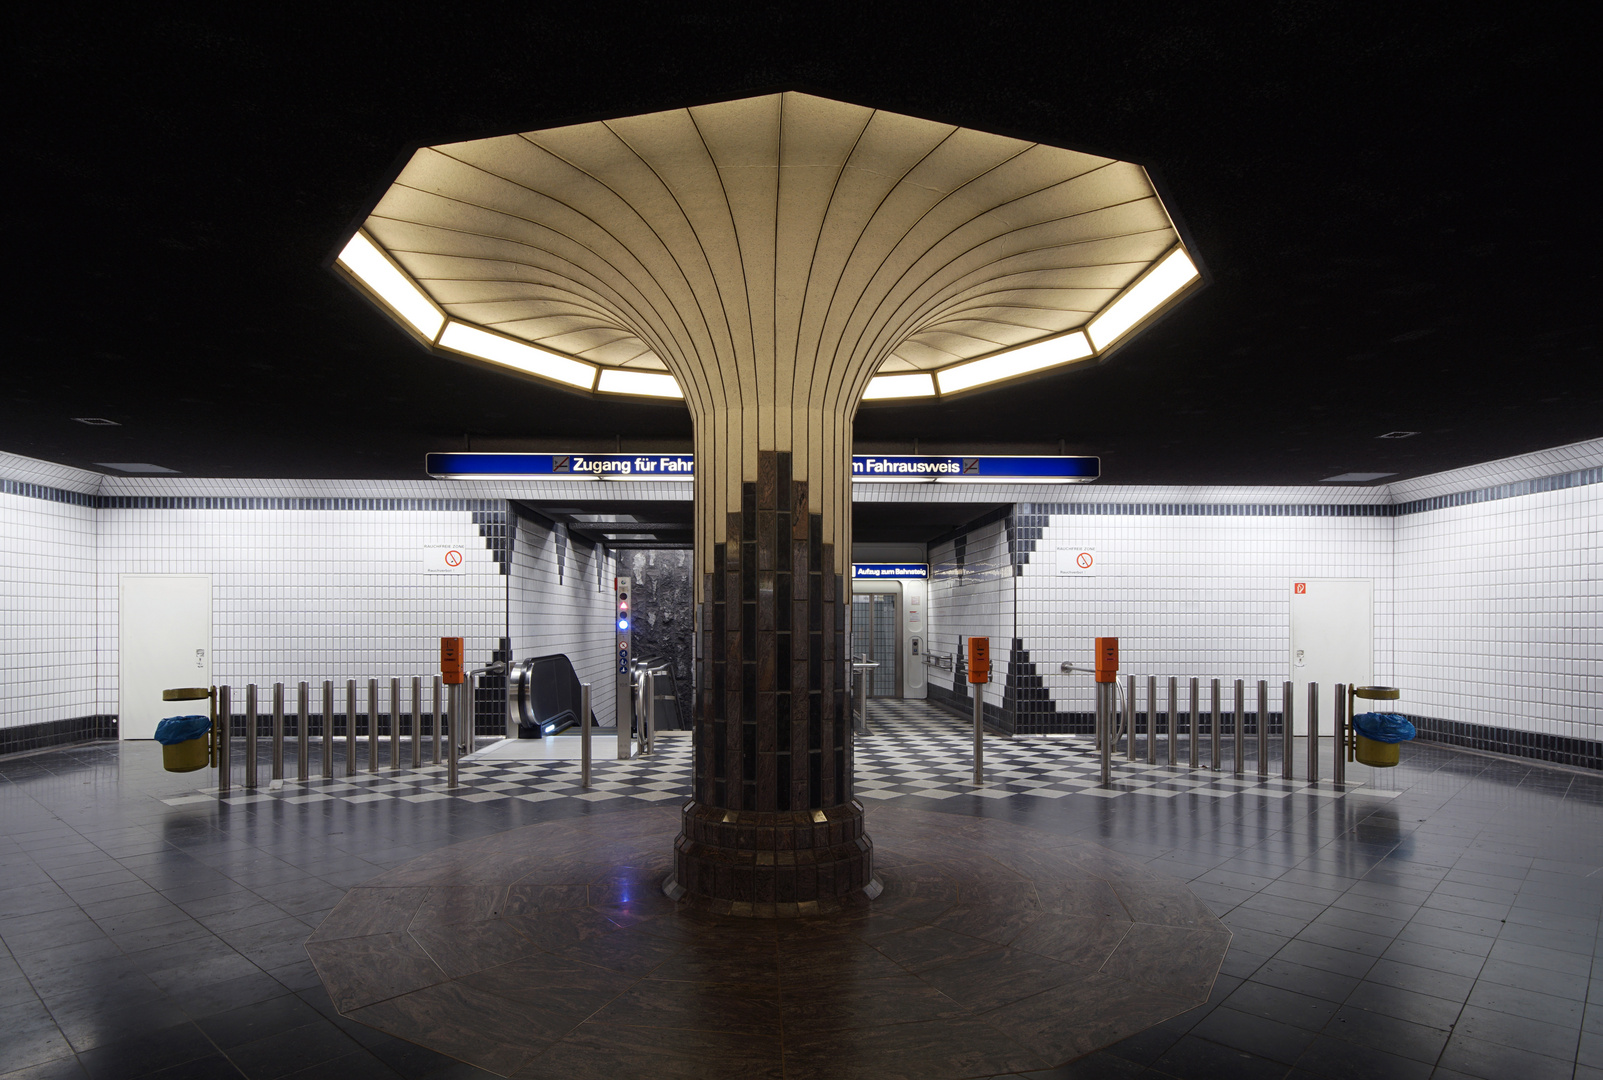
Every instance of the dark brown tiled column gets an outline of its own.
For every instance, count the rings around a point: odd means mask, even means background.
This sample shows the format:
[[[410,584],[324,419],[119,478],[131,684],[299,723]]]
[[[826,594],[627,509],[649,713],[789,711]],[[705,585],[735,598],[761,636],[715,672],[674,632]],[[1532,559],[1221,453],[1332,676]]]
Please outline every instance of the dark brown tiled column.
[[[852,796],[852,735],[846,679],[846,582],[836,569],[836,550],[823,516],[810,505],[808,482],[793,480],[790,452],[758,451],[758,480],[741,484],[741,511],[727,513],[725,538],[713,546],[713,572],[704,577],[701,608],[701,664],[695,733],[694,799],[684,809],[670,893],[707,899],[723,910],[756,915],[791,915],[830,910],[872,886],[872,844],[865,832],[862,806]]]

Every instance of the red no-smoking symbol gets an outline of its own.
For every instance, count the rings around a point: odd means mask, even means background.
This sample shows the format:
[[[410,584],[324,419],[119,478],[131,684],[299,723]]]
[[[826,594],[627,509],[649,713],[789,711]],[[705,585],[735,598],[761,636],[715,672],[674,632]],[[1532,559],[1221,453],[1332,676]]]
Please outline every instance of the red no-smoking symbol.
[[[1089,553],[1083,552],[1078,554],[1076,561],[1077,565],[1081,568],[1090,568],[1093,563],[1093,556]]]
[[[460,565],[462,561],[462,556],[461,552],[453,549],[446,552],[444,559],[446,565],[453,567]]]
[[[1294,584],[1294,593],[1299,595],[1306,594],[1307,590],[1306,583],[1298,582]]]

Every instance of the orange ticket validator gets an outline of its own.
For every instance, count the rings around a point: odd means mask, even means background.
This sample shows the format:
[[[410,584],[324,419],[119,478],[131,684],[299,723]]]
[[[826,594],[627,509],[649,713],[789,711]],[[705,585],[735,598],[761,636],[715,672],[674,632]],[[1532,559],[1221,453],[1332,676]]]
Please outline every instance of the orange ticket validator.
[[[968,637],[968,682],[972,684],[983,684],[990,682],[989,640],[985,637]]]
[[[444,684],[452,685],[465,683],[463,637],[441,637],[440,642],[440,667]]]
[[[1095,681],[1099,683],[1112,683],[1117,681],[1118,663],[1118,639],[1114,637],[1097,637],[1095,641]]]

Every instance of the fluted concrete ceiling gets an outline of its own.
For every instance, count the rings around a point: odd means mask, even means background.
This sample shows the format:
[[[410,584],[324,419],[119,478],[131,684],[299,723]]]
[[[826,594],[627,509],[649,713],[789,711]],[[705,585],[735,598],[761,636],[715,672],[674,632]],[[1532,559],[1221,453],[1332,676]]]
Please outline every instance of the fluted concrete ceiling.
[[[1083,332],[1173,252],[1186,269],[1157,299],[1159,307],[1197,280],[1178,233],[1144,169],[1131,163],[797,93],[781,93],[599,122],[426,147],[416,152],[367,218],[362,229],[442,314],[416,331],[431,344],[476,355],[497,351],[453,325],[462,324],[593,366],[563,368],[553,377],[580,386],[673,394],[666,371],[691,398],[719,394],[712,368],[752,370],[757,387],[846,379],[854,401],[875,374],[916,378],[878,381],[869,396],[948,393],[1042,367],[1097,358],[1122,339],[1122,332]],[[954,365],[1001,353],[1008,362],[956,376]],[[618,373],[657,374],[657,379],[618,380]]]

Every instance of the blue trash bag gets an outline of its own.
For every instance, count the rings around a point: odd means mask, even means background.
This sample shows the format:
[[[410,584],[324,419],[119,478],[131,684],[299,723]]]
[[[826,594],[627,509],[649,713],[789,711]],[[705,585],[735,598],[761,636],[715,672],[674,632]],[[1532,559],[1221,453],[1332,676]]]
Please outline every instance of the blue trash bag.
[[[173,745],[204,736],[211,731],[211,721],[207,716],[191,715],[166,718],[160,721],[156,727],[155,740],[164,745]]]
[[[1417,733],[1413,724],[1400,714],[1369,712],[1354,716],[1352,720],[1353,727],[1366,738],[1372,741],[1382,743],[1398,743],[1414,739]]]

